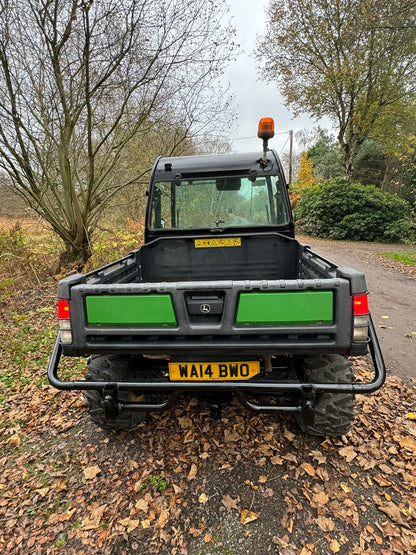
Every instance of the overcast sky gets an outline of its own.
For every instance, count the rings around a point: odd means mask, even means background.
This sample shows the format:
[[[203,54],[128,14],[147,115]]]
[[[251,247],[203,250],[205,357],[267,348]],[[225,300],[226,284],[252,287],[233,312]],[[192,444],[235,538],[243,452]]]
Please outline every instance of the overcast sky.
[[[239,152],[255,150],[262,146],[257,136],[257,127],[260,117],[273,117],[275,122],[275,138],[270,141],[270,146],[276,149],[279,154],[283,151],[288,151],[288,130],[295,132],[302,129],[316,127],[317,123],[304,116],[296,118],[285,108],[282,98],[277,91],[276,86],[260,81],[257,70],[253,52],[255,47],[257,34],[263,35],[266,27],[266,20],[265,9],[268,4],[268,0],[228,0],[232,22],[237,31],[237,41],[241,46],[242,51],[236,62],[230,65],[226,72],[225,79],[229,82],[237,107],[237,125],[235,131],[232,135],[232,146],[234,151]]]

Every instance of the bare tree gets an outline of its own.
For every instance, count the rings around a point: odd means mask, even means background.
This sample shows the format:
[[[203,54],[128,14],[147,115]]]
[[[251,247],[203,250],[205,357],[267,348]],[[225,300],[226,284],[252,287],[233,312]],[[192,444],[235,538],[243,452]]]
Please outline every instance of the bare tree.
[[[220,0],[104,0],[98,2],[79,0],[1,0],[0,27],[0,165],[8,174],[14,187],[42,217],[46,219],[65,244],[64,261],[86,260],[91,254],[93,233],[105,207],[119,190],[140,178],[135,171],[120,171],[124,151],[138,134],[163,123],[182,130],[175,143],[216,120],[212,113],[221,114],[228,100],[212,86],[233,54],[233,31],[223,23],[226,13]]]

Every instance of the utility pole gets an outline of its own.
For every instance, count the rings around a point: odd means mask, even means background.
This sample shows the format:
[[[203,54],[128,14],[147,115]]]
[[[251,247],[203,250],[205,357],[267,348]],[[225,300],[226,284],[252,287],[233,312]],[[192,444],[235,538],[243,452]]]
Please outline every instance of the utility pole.
[[[289,132],[289,177],[288,182],[289,186],[291,185],[292,181],[292,176],[293,156],[293,132],[291,129]]]

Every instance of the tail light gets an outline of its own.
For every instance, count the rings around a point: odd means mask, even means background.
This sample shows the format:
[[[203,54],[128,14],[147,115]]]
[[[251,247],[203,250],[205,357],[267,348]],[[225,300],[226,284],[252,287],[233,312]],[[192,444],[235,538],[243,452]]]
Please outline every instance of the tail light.
[[[353,323],[353,340],[362,342],[367,341],[368,337],[369,318],[369,314],[368,299],[367,294],[358,294],[353,297],[353,314],[354,318]]]
[[[59,325],[60,337],[61,344],[72,344],[72,332],[70,316],[70,312],[69,301],[61,298],[58,302],[57,308]]]

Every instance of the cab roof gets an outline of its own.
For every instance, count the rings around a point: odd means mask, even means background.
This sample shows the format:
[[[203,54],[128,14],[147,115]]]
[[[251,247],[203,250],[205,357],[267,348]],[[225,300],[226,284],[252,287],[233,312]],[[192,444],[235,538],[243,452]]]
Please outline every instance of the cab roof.
[[[244,175],[248,175],[251,171],[255,171],[257,175],[272,175],[278,173],[282,173],[278,156],[274,150],[268,150],[268,165],[261,164],[261,160],[262,156],[260,152],[238,153],[219,155],[204,155],[172,157],[161,157],[155,162],[153,177],[153,181],[162,181],[171,180],[175,174],[179,173],[183,176],[217,176],[234,174],[238,173]]]

